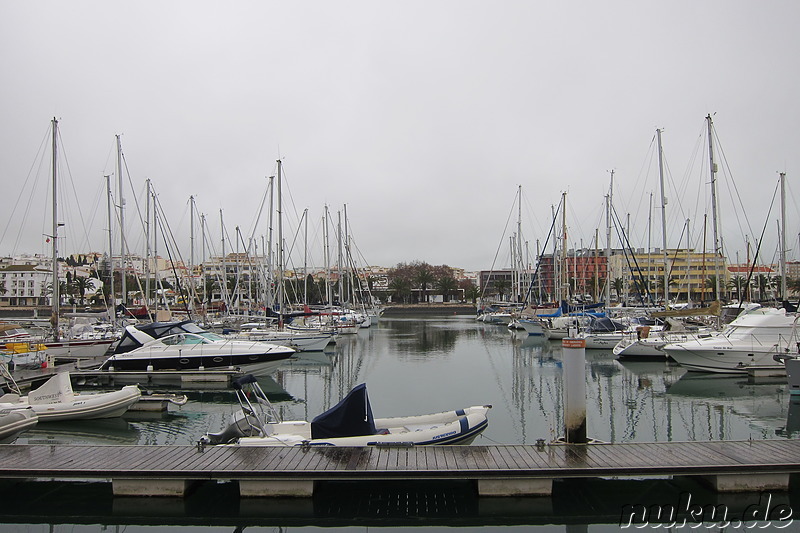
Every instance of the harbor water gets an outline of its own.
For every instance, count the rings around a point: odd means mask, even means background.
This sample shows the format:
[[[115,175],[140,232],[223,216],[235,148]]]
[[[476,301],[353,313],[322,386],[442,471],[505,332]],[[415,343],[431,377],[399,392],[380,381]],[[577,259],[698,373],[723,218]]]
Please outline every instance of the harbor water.
[[[337,530],[357,531],[377,527],[389,532],[411,526],[426,532],[457,526],[469,530],[504,525],[504,531],[613,531],[619,528],[616,509],[644,491],[652,503],[674,499],[688,490],[719,502],[719,497],[694,484],[688,488],[675,479],[633,481],[605,480],[558,483],[551,498],[479,499],[471,486],[440,485],[367,487],[351,485],[323,487],[311,500],[241,501],[231,487],[202,488],[184,500],[113,498],[106,483],[85,483],[79,489],[57,482],[25,484],[9,480],[0,485],[0,530],[32,532],[47,531],[226,531],[246,527],[248,531]],[[385,317],[375,326],[341,338],[325,352],[304,353],[260,382],[284,420],[311,419],[337,403],[355,385],[365,382],[376,418],[429,413],[491,403],[488,428],[473,444],[535,444],[541,439],[548,442],[564,436],[561,344],[476,321],[473,316],[455,315],[436,317]],[[750,382],[747,376],[692,374],[669,362],[619,363],[609,351],[586,350],[586,431],[589,438],[615,443],[708,440],[786,439],[800,436],[800,402],[793,402],[784,377]],[[190,402],[161,413],[130,412],[121,418],[80,422],[42,424],[18,437],[18,444],[194,444],[204,432],[222,430],[237,405],[233,393],[216,388],[184,391]],[[794,499],[793,492],[780,497]]]

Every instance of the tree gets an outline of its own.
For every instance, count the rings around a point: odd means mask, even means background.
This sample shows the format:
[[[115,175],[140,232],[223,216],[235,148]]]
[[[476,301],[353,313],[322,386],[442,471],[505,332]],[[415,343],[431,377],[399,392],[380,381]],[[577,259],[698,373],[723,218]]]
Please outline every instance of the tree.
[[[505,279],[497,279],[494,283],[494,287],[498,292],[500,301],[503,301],[504,293],[510,289],[511,285],[509,281]]]
[[[399,300],[405,303],[408,303],[408,299],[411,293],[411,283],[406,279],[402,277],[394,277],[389,283],[389,289]]]
[[[85,295],[87,291],[95,288],[94,282],[92,279],[82,276],[76,276],[73,278],[72,285],[73,289],[79,298],[79,305],[83,306],[85,302]]]
[[[459,287],[463,292],[465,298],[471,300],[472,304],[476,304],[478,299],[481,294],[480,288],[470,281],[468,280],[464,280],[459,283]]]
[[[656,282],[657,289],[661,292],[665,304],[668,299],[669,295],[669,290],[664,290],[664,277],[659,277]],[[672,287],[676,285],[677,281],[675,277],[670,276],[667,281],[668,287]]]
[[[612,287],[614,288],[618,300],[621,299],[624,286],[624,280],[619,277],[613,279],[612,283]]]
[[[767,290],[771,285],[770,281],[768,277],[762,274],[761,274],[756,277],[756,285],[758,289],[759,293],[759,299],[764,300],[766,297]]]
[[[800,293],[800,278],[787,278],[787,290],[794,294]]]
[[[440,278],[436,282],[437,288],[443,297],[443,302],[448,302],[450,294],[454,292],[458,287],[456,280],[451,276],[445,276]]]
[[[743,300],[743,293],[747,281],[745,277],[741,276],[736,276],[731,279],[729,283],[729,287],[735,291],[736,298],[739,302]]]
[[[711,275],[704,281],[703,286],[706,289],[710,289],[712,297],[710,299],[714,300],[720,299],[717,293],[717,275]]]
[[[427,288],[435,282],[435,278],[432,271],[427,263],[423,263],[419,265],[413,279],[414,282],[421,291],[421,300],[426,303],[428,302]]]

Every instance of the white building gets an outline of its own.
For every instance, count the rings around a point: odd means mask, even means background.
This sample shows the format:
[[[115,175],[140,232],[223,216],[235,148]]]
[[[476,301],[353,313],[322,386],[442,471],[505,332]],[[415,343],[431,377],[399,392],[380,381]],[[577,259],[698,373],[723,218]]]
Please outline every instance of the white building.
[[[25,264],[21,265],[10,265],[0,269],[0,306],[36,306],[49,305],[49,295],[51,294],[52,270],[36,265]]]

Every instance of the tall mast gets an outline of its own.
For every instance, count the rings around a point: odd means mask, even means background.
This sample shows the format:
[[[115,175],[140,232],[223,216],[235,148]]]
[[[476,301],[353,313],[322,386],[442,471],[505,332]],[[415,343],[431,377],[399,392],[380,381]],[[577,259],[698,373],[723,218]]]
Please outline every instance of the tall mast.
[[[200,287],[202,288],[204,300],[209,302],[209,298],[206,294],[205,272],[206,252],[206,237],[205,233],[206,227],[206,223],[205,214],[200,214],[201,239],[200,282]]]
[[[786,263],[786,240],[785,236],[786,220],[785,197],[785,172],[779,173],[780,177],[781,201],[781,216],[780,239],[780,252],[781,300],[785,300],[787,296]]]
[[[307,282],[308,276],[308,254],[307,256],[308,248],[308,208],[306,208],[303,215],[304,221],[304,279],[303,283],[304,291],[304,297],[303,302],[306,306],[308,302],[308,286]]]
[[[55,341],[59,341],[59,311],[60,295],[58,277],[57,249],[58,233],[57,188],[57,148],[58,122],[55,116],[52,121],[52,237],[52,298],[51,323],[53,331],[53,336]]]
[[[121,300],[123,305],[127,305],[126,269],[125,239],[124,234],[124,207],[125,203],[124,199],[123,190],[122,160],[121,139],[121,135],[116,135],[117,155],[117,172],[118,176],[119,210],[120,238],[120,246],[121,258],[120,263],[121,269]]]
[[[663,156],[663,152],[661,134],[661,129],[657,129],[658,152],[659,174],[660,183],[661,205],[662,241],[662,247],[664,271],[663,272],[664,302],[665,309],[669,303],[668,263],[668,259],[666,233],[666,210],[667,200],[665,196],[664,175]]]
[[[691,250],[690,227],[690,219],[687,219],[686,222],[687,246],[686,252],[687,262],[686,270],[687,274],[687,303],[691,303],[691,277],[689,274],[691,271]]]
[[[274,215],[273,208],[273,200],[274,196],[273,192],[274,188],[274,182],[275,176],[269,176],[268,190],[269,192],[268,219],[267,246],[267,270],[268,274],[267,295],[267,299],[268,305],[272,308],[274,308],[274,296],[272,282],[274,278],[273,257],[273,219]]]
[[[145,261],[144,265],[145,283],[145,307],[150,314],[150,269],[151,253],[150,230],[150,221],[151,199],[150,191],[151,183],[149,177],[146,181],[146,205],[145,228]]]
[[[325,279],[325,297],[327,305],[331,307],[330,267],[329,233],[328,220],[328,206],[324,205],[323,225],[324,247]]]
[[[562,262],[561,277],[559,280],[559,293],[562,297],[561,299],[567,300],[569,296],[569,290],[568,277],[569,275],[567,257],[567,236],[566,213],[566,192],[562,192]]]
[[[110,304],[112,325],[116,325],[116,309],[115,294],[114,271],[113,248],[113,221],[112,198],[110,175],[106,175],[107,195],[108,232],[108,243],[109,265],[108,263],[110,282],[110,294],[111,300]]]
[[[282,163],[280,159],[277,162],[277,225],[278,229],[277,242],[277,288],[279,311],[279,326],[283,326],[283,317],[284,311],[283,306],[284,302],[283,279],[283,269],[284,265],[283,250],[282,217],[282,198],[281,194],[282,180]]]
[[[193,195],[190,195],[190,246],[189,269],[190,298],[192,311],[194,304],[194,296],[195,292],[194,287],[194,268],[195,246],[195,200]]]
[[[711,115],[706,116],[707,122],[709,150],[711,185],[712,209],[712,227],[714,246],[715,284],[715,291],[716,299],[720,299],[720,279],[719,257],[722,252],[718,233],[717,194],[717,186],[716,179],[717,167],[714,156],[713,135],[713,127]]]
[[[606,308],[610,307],[610,296],[611,274],[610,262],[611,256],[611,210],[613,195],[613,188],[614,170],[611,170],[611,177],[609,193],[606,197],[606,219],[607,223],[606,232],[606,253],[607,271],[605,291],[605,300]]]
[[[516,249],[517,265],[515,269],[517,278],[517,301],[520,302],[523,298],[523,293],[525,289],[523,277],[524,265],[524,261],[522,251],[522,187],[520,184],[518,187],[518,208],[517,231],[517,247]]]
[[[230,312],[230,308],[231,300],[228,292],[227,269],[227,265],[225,249],[225,233],[223,215],[222,209],[219,209],[221,237],[221,253],[222,273],[220,283],[221,285],[220,290],[222,297],[228,307],[228,312]]]
[[[161,285],[159,270],[158,257],[158,211],[157,198],[154,190],[151,189],[150,192],[152,196],[153,206],[153,246],[152,255],[154,262],[153,264],[154,268],[154,278],[156,293],[157,294],[160,289],[163,293],[163,288]],[[159,302],[157,295],[155,301],[155,307],[157,311]]]

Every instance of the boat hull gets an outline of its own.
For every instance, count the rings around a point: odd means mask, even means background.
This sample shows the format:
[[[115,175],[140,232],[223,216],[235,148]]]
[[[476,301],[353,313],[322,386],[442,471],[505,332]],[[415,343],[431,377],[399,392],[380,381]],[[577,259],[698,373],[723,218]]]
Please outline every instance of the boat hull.
[[[474,406],[464,409],[433,414],[398,418],[375,419],[375,425],[378,430],[378,434],[342,437],[311,439],[311,423],[305,421],[287,422],[270,425],[268,430],[272,433],[266,437],[242,437],[233,445],[246,446],[290,446],[299,445],[322,446],[366,446],[386,444],[423,446],[428,445],[470,445],[488,426],[487,412],[490,406]]]
[[[110,418],[121,416],[134,404],[139,400],[141,393],[136,385],[128,385],[117,391],[92,394],[76,394],[71,402],[65,402],[61,404],[54,404],[32,405],[31,407],[37,414],[40,422]]]
[[[0,411],[0,444],[12,443],[20,433],[35,426],[38,422],[38,416],[30,409],[21,409],[17,410],[12,410],[8,412]]]
[[[101,370],[138,371],[181,370],[195,370],[227,368],[237,368],[252,373],[261,375],[272,372],[296,353],[294,349],[281,346],[255,342],[254,346],[262,346],[251,351],[235,353],[223,353],[219,351],[204,352],[198,348],[196,351],[191,349],[182,350],[181,353],[165,353],[160,350],[152,350],[134,351],[112,356],[101,366]]]

